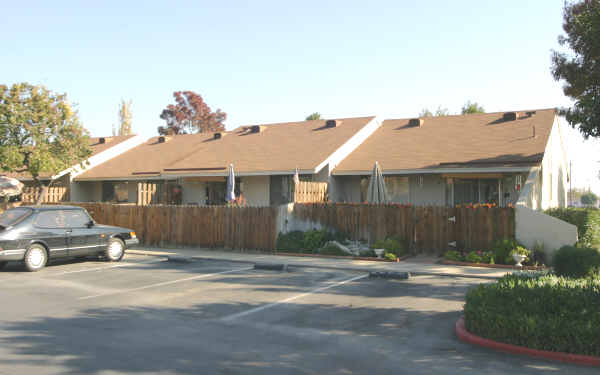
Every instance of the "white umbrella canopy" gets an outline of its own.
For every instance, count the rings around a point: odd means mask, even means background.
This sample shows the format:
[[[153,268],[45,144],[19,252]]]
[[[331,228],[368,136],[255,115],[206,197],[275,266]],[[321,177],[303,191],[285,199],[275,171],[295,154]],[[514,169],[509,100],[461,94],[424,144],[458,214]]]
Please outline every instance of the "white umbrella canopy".
[[[21,194],[24,186],[21,182],[16,179],[4,176],[0,176],[0,196],[6,197],[9,196],[13,196]]]
[[[380,204],[388,202],[388,196],[387,191],[384,179],[381,170],[377,161],[376,161],[370,178],[367,195],[367,202],[374,204]]]
[[[236,199],[235,192],[235,176],[234,171],[233,164],[230,164],[228,177],[227,182],[227,187],[226,198],[227,202],[230,202]]]

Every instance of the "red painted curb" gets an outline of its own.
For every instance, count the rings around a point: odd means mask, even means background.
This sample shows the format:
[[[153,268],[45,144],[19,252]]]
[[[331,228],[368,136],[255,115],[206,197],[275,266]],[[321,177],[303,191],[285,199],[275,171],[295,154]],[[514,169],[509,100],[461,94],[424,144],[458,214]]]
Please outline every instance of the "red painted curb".
[[[559,352],[555,352],[540,350],[499,342],[477,336],[467,331],[464,324],[464,317],[461,317],[456,323],[456,334],[460,340],[471,344],[485,347],[513,354],[525,355],[535,357],[589,366],[600,366],[600,357],[574,354]]]
[[[548,269],[545,267],[527,266],[519,267],[512,265],[495,264],[475,263],[457,261],[445,260],[442,263],[446,265],[451,265],[470,266],[474,267],[493,268],[505,269],[526,270],[541,270]]]

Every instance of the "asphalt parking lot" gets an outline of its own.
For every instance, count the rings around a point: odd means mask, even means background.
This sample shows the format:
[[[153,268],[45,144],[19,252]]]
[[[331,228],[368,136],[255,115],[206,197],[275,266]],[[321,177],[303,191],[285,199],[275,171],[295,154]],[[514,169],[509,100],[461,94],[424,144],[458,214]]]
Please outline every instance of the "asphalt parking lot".
[[[25,273],[16,265],[10,265],[0,273],[0,374],[339,374],[564,374],[598,374],[598,369],[512,356],[458,342],[454,334],[454,324],[460,316],[466,289],[486,280],[435,276],[415,276],[406,281],[370,278],[365,273],[307,268],[291,268],[286,271],[257,270],[250,264],[221,261],[197,260],[190,263],[169,262],[165,258],[128,255],[119,263],[69,261],[51,265],[36,273]]]

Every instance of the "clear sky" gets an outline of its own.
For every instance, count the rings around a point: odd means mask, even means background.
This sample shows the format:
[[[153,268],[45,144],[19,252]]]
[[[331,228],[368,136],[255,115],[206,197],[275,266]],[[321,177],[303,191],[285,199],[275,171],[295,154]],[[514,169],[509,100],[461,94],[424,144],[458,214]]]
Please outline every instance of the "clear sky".
[[[440,105],[456,113],[467,100],[479,102],[487,112],[567,106],[571,103],[550,75],[550,50],[558,48],[557,37],[561,32],[563,0],[447,1],[438,0],[404,1],[258,1],[121,1],[94,2],[72,1],[52,1],[2,2],[0,69],[1,82],[7,84],[24,81],[34,84],[43,84],[53,91],[67,93],[71,102],[76,103],[83,124],[95,136],[110,135],[112,126],[117,123],[118,105],[121,98],[133,101],[133,131],[146,137],[155,136],[161,110],[173,101],[172,92],[189,89],[201,94],[211,108],[224,110],[228,115],[227,130],[241,125],[300,120],[316,110],[326,118],[377,115],[386,118],[416,116],[424,106],[434,110]],[[588,186],[600,193],[600,181],[596,175],[600,165],[600,141],[583,142],[576,132],[569,132],[569,155],[574,161],[574,181],[576,186]]]

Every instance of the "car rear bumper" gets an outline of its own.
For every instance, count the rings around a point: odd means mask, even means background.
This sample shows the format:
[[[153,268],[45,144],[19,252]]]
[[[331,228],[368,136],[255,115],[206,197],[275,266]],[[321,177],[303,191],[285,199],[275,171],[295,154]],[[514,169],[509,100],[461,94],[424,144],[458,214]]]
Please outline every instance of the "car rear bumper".
[[[126,239],[125,242],[126,246],[129,247],[139,244],[139,240],[136,238]]]
[[[15,250],[4,250],[0,251],[0,261],[19,261],[24,259],[25,254],[26,250],[24,249],[17,249]]]

